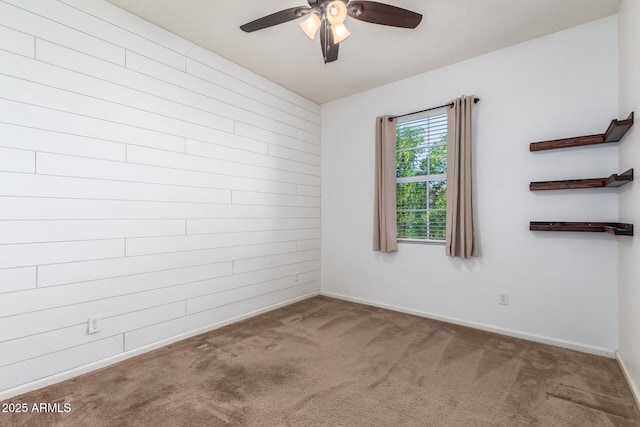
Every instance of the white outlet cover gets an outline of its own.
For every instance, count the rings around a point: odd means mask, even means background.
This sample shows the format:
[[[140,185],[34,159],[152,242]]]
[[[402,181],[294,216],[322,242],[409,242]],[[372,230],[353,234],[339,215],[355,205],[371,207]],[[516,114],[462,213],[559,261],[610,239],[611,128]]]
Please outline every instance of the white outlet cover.
[[[499,304],[504,305],[508,305],[508,294],[506,293],[501,293],[499,296]]]
[[[101,317],[99,316],[93,316],[88,319],[88,332],[89,334],[93,334],[97,333],[101,331]]]

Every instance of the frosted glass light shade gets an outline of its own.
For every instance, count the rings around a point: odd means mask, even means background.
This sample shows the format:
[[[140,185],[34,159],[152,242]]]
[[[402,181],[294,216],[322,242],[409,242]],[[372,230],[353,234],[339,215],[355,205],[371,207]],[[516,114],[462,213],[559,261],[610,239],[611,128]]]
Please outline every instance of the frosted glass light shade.
[[[316,34],[321,25],[321,21],[319,17],[315,13],[311,13],[308,18],[303,21],[300,25],[301,28],[310,39],[314,40]]]
[[[344,40],[351,35],[350,34],[350,33],[347,29],[344,24],[333,24],[331,30],[332,28],[333,38],[333,42],[337,44]]]
[[[332,2],[327,6],[327,10],[326,15],[328,20],[330,24],[335,25],[343,24],[347,16],[347,8],[344,2],[337,0]]]

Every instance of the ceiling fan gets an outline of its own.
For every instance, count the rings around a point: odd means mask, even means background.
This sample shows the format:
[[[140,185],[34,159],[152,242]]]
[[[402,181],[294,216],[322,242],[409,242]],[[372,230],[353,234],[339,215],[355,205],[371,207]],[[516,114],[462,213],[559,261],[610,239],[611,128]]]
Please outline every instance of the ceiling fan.
[[[274,26],[283,23],[308,15],[307,19],[300,23],[301,28],[309,38],[313,40],[317,32],[320,31],[320,39],[323,57],[325,63],[336,61],[338,57],[339,43],[350,35],[344,24],[347,15],[355,19],[376,24],[405,28],[416,28],[422,20],[422,15],[412,11],[386,4],[373,1],[325,0],[308,0],[309,6],[303,6],[290,8],[268,15],[245,24],[239,28],[246,32],[251,32]]]

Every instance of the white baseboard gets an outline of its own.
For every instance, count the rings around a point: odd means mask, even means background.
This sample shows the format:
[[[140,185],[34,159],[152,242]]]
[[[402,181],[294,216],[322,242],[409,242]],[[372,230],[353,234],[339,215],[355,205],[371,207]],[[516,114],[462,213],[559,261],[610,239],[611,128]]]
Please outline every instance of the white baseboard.
[[[430,313],[363,299],[343,295],[329,292],[321,291],[321,295],[329,297],[362,304],[373,306],[390,310],[441,321],[464,326],[526,340],[574,350],[585,353],[592,354],[609,358],[615,358],[616,351],[612,349],[590,346],[568,341],[560,340],[506,329],[484,324]]]
[[[638,386],[629,374],[623,359],[619,351],[616,351],[616,359],[621,369],[634,398],[637,406],[640,408],[640,390]]]
[[[114,356],[53,375],[9,389],[0,391],[0,401],[4,400],[76,377],[117,363],[122,361],[191,337],[220,328],[224,326],[244,320],[318,295],[321,293],[317,291],[253,311],[216,323],[178,335],[144,346],[118,354]]]

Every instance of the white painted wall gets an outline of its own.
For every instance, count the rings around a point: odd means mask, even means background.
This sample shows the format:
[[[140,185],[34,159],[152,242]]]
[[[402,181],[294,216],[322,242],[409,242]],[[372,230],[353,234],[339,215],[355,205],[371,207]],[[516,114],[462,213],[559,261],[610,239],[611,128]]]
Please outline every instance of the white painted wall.
[[[621,0],[619,12],[619,56],[620,62],[619,73],[619,114],[625,116],[634,110],[636,117],[636,123],[627,134],[620,146],[620,168],[635,168],[636,173],[640,172],[640,133],[637,122],[640,117],[640,53],[638,47],[640,40],[640,29],[637,24],[640,20],[640,3],[632,0]],[[622,240],[619,245],[619,280],[618,303],[619,307],[618,322],[619,357],[624,367],[629,381],[638,401],[640,402],[640,285],[639,281],[640,273],[640,243],[636,238]],[[620,203],[620,217],[622,221],[634,223],[637,231],[640,226],[640,188],[636,182],[621,188]]]
[[[25,1],[0,0],[0,399],[136,354],[152,347],[319,291],[320,183],[320,106],[100,0]],[[102,315],[103,332],[87,335],[87,318]]]
[[[618,196],[615,189],[530,192],[527,185],[533,180],[603,177],[618,171],[618,146],[529,153],[529,142],[604,132],[611,119],[617,117],[617,18],[613,16],[327,104],[322,105],[322,292],[464,323],[611,356],[617,347],[616,330],[617,242],[625,239],[597,233],[569,233],[529,232],[529,220],[610,221],[618,218]],[[474,180],[480,257],[467,261],[446,258],[443,245],[401,244],[398,253],[382,254],[371,251],[373,195],[374,119],[379,114],[399,114],[439,105],[463,94],[480,96],[481,101],[475,108]],[[498,293],[509,292],[509,306],[498,305]]]

